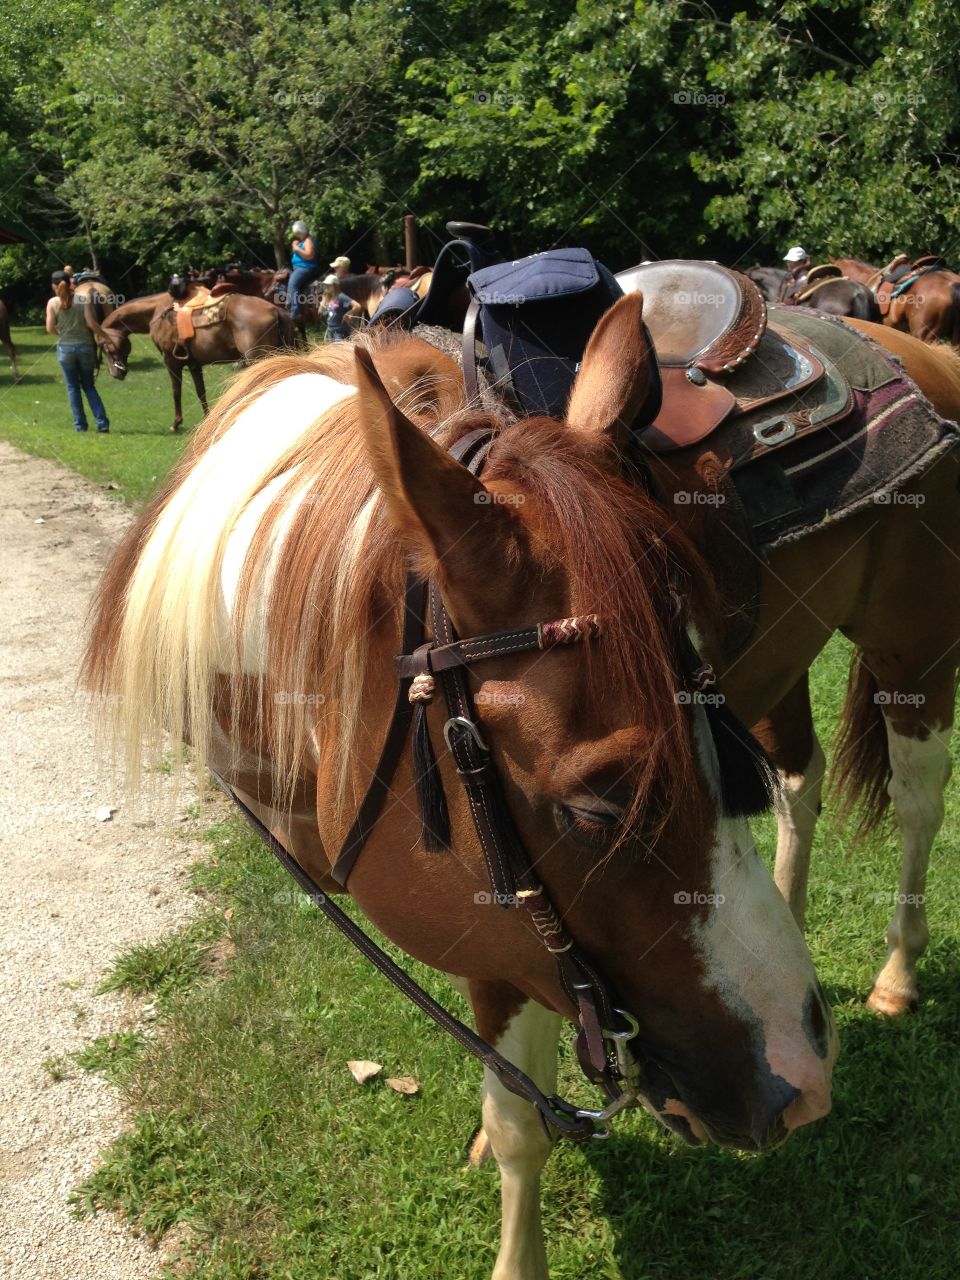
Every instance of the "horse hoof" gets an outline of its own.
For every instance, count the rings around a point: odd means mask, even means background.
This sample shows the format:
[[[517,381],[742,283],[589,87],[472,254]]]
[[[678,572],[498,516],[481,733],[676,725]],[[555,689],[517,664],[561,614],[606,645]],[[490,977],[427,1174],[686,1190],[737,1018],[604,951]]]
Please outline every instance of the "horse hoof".
[[[886,1017],[898,1017],[908,1012],[916,1011],[918,1004],[918,998],[895,993],[874,985],[866,1001],[866,1006],[873,1012]]]

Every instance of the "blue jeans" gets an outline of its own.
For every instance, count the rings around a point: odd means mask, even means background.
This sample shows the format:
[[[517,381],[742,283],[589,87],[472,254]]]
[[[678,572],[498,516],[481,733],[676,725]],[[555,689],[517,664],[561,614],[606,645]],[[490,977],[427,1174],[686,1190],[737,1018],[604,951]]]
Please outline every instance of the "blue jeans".
[[[94,380],[95,358],[95,348],[92,344],[58,344],[56,349],[57,359],[64,377],[75,429],[80,432],[88,430],[82,397],[85,393],[99,431],[106,432],[110,428],[105,407],[96,389]]]
[[[292,270],[287,282],[287,305],[291,317],[296,317],[299,311],[301,302],[304,301],[308,286],[318,276],[319,266],[297,267]]]

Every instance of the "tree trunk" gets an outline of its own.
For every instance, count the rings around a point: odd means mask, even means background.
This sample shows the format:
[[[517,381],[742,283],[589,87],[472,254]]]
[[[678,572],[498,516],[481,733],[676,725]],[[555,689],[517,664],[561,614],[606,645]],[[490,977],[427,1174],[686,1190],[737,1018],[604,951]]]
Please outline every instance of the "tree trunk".
[[[276,264],[277,269],[283,269],[289,266],[289,248],[283,231],[275,231],[273,235],[273,246],[275,254]]]

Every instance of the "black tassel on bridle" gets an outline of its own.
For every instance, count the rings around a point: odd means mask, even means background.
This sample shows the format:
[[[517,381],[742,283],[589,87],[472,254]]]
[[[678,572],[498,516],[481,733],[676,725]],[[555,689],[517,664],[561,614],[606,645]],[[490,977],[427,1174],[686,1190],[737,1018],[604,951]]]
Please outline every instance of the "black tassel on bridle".
[[[426,852],[445,852],[450,850],[450,826],[442,780],[430,739],[427,710],[435,691],[435,679],[431,673],[426,672],[413,678],[408,696],[414,707],[412,737],[413,770],[421,825],[421,839]]]
[[[721,801],[724,814],[730,817],[752,817],[770,809],[778,788],[778,782],[774,764],[758,740],[727,707],[723,695],[714,692],[716,677],[712,667],[704,662],[682,626],[680,634],[681,665],[686,681],[688,698],[700,704],[704,709],[717,755]]]

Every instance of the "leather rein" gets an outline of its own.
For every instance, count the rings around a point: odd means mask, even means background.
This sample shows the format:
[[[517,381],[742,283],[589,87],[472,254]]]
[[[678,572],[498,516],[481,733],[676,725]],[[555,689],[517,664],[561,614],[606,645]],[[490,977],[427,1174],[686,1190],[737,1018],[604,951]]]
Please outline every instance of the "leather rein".
[[[425,709],[440,688],[448,711],[443,735],[466,793],[490,883],[493,903],[517,910],[556,963],[559,982],[578,1015],[577,1057],[586,1077],[603,1088],[611,1100],[601,1111],[578,1108],[558,1096],[545,1096],[528,1076],[433,999],[330,899],[288,851],[219,776],[213,776],[296,882],[355,947],[435,1022],[494,1073],[504,1087],[533,1104],[546,1127],[579,1141],[608,1135],[600,1126],[618,1111],[637,1101],[642,1067],[627,1045],[639,1032],[638,1020],[615,1003],[611,990],[568,933],[530,859],[509,809],[496,765],[479,729],[466,672],[487,658],[584,642],[600,634],[600,621],[593,615],[531,625],[463,640],[457,638],[438,587],[410,573],[404,598],[403,653],[395,661],[399,687],[384,745],[368,789],[332,869],[333,877],[344,886],[381,814],[416,717],[427,740]],[[484,427],[467,434],[449,451],[475,474],[481,471],[493,434]],[[416,779],[418,788],[443,789],[433,756]],[[426,640],[426,617],[429,612],[433,640]]]

